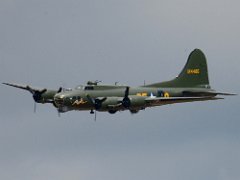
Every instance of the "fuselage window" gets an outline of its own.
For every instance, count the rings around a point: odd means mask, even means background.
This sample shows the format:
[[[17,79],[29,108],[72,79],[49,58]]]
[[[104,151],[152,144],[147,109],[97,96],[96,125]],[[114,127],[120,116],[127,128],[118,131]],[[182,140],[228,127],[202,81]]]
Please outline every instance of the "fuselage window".
[[[158,90],[158,95],[159,97],[163,97],[164,96],[164,92],[162,90]]]
[[[87,86],[86,85],[85,90],[93,90],[94,89],[93,86]]]

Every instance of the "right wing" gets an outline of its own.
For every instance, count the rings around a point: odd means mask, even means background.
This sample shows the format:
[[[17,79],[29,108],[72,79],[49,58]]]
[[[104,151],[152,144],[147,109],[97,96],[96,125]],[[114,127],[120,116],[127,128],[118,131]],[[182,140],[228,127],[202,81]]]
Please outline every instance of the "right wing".
[[[156,106],[172,104],[179,103],[193,102],[197,101],[201,101],[216,100],[223,99],[225,98],[221,98],[215,97],[208,96],[204,97],[153,97],[155,98],[149,97],[145,99],[146,103],[150,105],[151,106]]]

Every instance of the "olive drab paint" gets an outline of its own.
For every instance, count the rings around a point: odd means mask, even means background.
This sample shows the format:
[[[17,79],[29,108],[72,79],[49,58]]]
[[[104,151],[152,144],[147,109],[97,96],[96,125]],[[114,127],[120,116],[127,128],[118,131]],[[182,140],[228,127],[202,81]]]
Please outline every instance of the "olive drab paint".
[[[58,90],[50,90],[45,88],[39,89],[27,86],[9,83],[3,83],[3,84],[17,88],[29,91],[32,95],[35,102],[44,104],[47,103],[53,104],[59,113],[63,113],[68,111],[77,110],[79,111],[86,110],[93,114],[97,111],[109,112],[111,114],[121,111],[128,110],[132,113],[136,113],[141,110],[151,107],[172,104],[190,102],[224,99],[218,95],[236,95],[234,94],[218,92],[211,88],[209,81],[208,74],[207,60],[203,52],[199,49],[196,49],[191,52],[184,67],[178,76],[172,80],[168,81],[155,83],[142,86],[134,87],[119,85],[116,83],[112,85],[108,85],[100,84],[100,80],[94,82],[90,81],[85,85],[79,86],[74,89],[64,89],[60,87]]]

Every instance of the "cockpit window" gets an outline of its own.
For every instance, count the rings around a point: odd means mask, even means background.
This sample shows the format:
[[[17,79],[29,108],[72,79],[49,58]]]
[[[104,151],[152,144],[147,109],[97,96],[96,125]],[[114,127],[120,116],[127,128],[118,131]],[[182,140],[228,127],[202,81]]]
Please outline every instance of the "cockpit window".
[[[86,86],[80,85],[74,88],[77,90],[94,90],[94,87],[92,86]]]
[[[70,88],[63,88],[62,91],[64,92],[68,91],[72,91],[72,89]]]
[[[93,90],[95,88],[92,86],[85,86],[84,90]]]
[[[84,88],[84,86],[82,85],[78,85],[78,86],[74,88],[77,90],[83,90]]]

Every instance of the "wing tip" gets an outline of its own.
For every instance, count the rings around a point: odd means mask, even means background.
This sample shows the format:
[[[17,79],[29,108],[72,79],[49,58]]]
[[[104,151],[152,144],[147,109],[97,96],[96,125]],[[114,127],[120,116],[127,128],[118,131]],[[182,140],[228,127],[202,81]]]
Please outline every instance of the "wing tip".
[[[239,94],[233,93],[227,93],[217,92],[216,95],[230,96],[237,96]]]
[[[16,85],[14,84],[4,82],[2,82],[3,85],[12,86]]]

